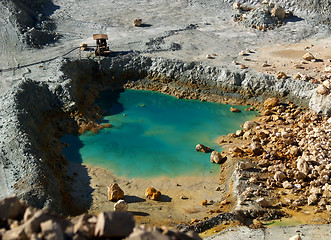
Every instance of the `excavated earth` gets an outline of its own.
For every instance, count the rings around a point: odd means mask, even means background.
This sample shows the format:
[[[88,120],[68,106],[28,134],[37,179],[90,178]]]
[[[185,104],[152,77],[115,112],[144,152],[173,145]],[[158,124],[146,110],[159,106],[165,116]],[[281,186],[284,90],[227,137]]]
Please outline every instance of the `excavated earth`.
[[[2,0],[0,11],[0,81],[0,198],[15,194],[34,207],[50,207],[58,213],[76,214],[82,211],[75,203],[70,195],[72,178],[67,173],[67,160],[60,154],[63,146],[59,139],[64,133],[78,133],[83,128],[88,129],[103,128],[95,123],[100,117],[100,110],[93,104],[100,91],[108,89],[119,90],[126,88],[155,90],[182,98],[198,99],[216,102],[250,104],[261,108],[266,98],[277,97],[284,103],[290,101],[308,112],[313,112],[325,120],[325,124],[330,124],[331,108],[330,88],[321,94],[316,91],[323,81],[331,78],[325,67],[331,65],[330,4],[329,0],[313,1],[290,1],[278,0],[272,1],[293,12],[293,16],[285,20],[283,25],[273,30],[264,31],[248,28],[233,21],[233,1],[202,0],[156,1],[133,1],[80,0],[42,0],[28,1]],[[79,51],[79,45],[85,43],[91,46],[95,45],[91,36],[96,33],[106,33],[109,37],[109,44],[112,51],[110,57],[95,57],[93,51]],[[228,222],[235,216],[230,214],[215,217],[200,227],[200,231],[213,227],[222,221],[223,216]],[[299,79],[293,76],[297,69],[296,63],[304,65],[301,74],[312,76],[311,78]],[[302,55],[309,51],[319,60],[302,62]],[[131,25],[134,18],[142,18],[144,24],[138,28]],[[235,178],[234,193],[245,185]],[[287,78],[277,78],[275,74],[279,71],[285,71]],[[261,1],[244,1],[256,7]],[[266,61],[271,68],[260,67]]]

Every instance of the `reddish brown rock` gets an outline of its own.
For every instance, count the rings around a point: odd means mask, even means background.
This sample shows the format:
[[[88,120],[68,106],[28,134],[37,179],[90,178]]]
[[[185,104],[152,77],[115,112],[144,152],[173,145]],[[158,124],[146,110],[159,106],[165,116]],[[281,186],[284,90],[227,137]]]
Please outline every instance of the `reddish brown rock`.
[[[216,151],[212,151],[211,156],[210,162],[213,163],[219,164],[224,163],[227,158],[228,157],[224,156],[220,153]]]
[[[302,58],[307,61],[310,61],[316,58],[310,53],[308,52],[305,54],[304,54]]]
[[[117,183],[115,183],[111,184],[108,188],[108,200],[116,202],[120,199],[124,197],[124,191],[119,187]]]
[[[231,107],[230,110],[232,112],[241,112],[241,110],[237,108],[233,107]]]
[[[278,105],[279,101],[279,99],[277,98],[269,98],[265,100],[264,104],[264,108],[269,109],[270,109]]]
[[[150,187],[146,190],[145,195],[146,197],[152,200],[156,200],[157,201],[159,200],[161,196],[161,192],[152,187]]]

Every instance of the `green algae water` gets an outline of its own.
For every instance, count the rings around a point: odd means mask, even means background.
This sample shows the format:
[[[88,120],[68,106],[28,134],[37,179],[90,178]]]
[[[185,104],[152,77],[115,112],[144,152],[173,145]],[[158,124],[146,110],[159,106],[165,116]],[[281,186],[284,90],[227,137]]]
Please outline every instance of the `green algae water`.
[[[64,136],[62,140],[71,146],[62,151],[70,161],[83,163],[101,167],[111,170],[115,175],[131,178],[137,177],[150,178],[164,176],[170,177],[185,176],[204,176],[219,172],[219,165],[210,163],[210,154],[195,152],[195,146],[199,143],[208,146],[217,151],[222,151],[221,147],[215,142],[216,138],[221,135],[225,135],[238,129],[243,122],[252,118],[255,113],[246,111],[239,113],[230,112],[230,105],[207,102],[202,102],[198,100],[184,100],[156,92],[137,90],[126,90],[120,93],[108,92],[102,92],[97,103],[105,112],[103,122],[110,122],[113,128],[103,129],[97,134],[88,132],[78,137],[70,135]],[[243,111],[246,106],[235,106]]]

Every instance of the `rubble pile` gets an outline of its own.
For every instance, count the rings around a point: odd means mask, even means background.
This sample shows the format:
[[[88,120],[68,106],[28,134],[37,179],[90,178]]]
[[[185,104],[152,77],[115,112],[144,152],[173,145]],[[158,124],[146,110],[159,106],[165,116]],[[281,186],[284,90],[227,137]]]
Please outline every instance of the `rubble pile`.
[[[133,215],[128,212],[102,212],[97,215],[84,214],[72,220],[52,214],[50,210],[44,209],[42,210],[30,207],[23,201],[15,197],[11,197],[0,200],[0,239],[7,240],[11,240],[44,239],[48,240],[77,239],[83,240],[86,239],[142,239],[187,239],[185,240],[194,239],[198,240],[202,239],[195,232],[182,233],[177,231],[164,228],[160,228],[140,226],[135,226],[135,221]]]
[[[272,30],[283,25],[285,19],[292,16],[291,12],[287,11],[282,7],[278,6],[271,2],[264,1],[256,8],[255,8],[236,2],[233,5],[233,10],[236,12],[233,19],[236,22],[242,23],[245,27],[252,28],[256,29],[261,31]]]
[[[310,205],[316,205],[315,212],[326,211],[331,211],[331,132],[331,118],[326,118],[307,112],[301,111],[300,108],[291,103],[285,104],[281,104],[277,98],[271,98],[266,100],[262,113],[262,117],[256,121],[248,121],[242,126],[244,130],[239,130],[235,133],[228,134],[230,138],[236,138],[246,142],[243,146],[233,147],[229,150],[232,156],[247,159],[238,166],[239,180],[246,180],[250,186],[243,191],[239,200],[240,204],[244,204],[253,199],[262,207],[269,207],[274,206],[287,207],[291,209],[298,209],[299,206]],[[244,171],[250,168],[254,168],[254,171]],[[283,196],[292,197],[287,199]]]

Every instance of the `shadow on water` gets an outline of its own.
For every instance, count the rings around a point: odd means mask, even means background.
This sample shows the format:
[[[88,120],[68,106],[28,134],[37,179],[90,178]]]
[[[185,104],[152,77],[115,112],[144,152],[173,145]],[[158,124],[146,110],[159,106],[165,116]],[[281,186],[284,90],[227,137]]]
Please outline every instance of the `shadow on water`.
[[[79,136],[71,134],[72,135],[65,135],[61,138],[61,142],[68,144],[68,147],[64,147],[62,150],[62,154],[64,154],[69,162],[69,166],[67,168],[67,172],[68,176],[73,180],[71,185],[72,189],[71,194],[75,209],[73,211],[75,215],[77,215],[87,211],[92,203],[92,194],[94,190],[91,186],[91,179],[88,174],[88,170],[83,164],[82,166],[83,160],[79,150],[85,146],[80,139]],[[123,104],[119,103],[120,91],[105,91],[100,93],[100,98],[95,102],[107,115],[120,113],[124,111]],[[127,203],[140,202],[146,201],[144,199],[134,196],[125,196]],[[106,120],[103,121],[105,124]]]
[[[121,113],[125,110],[124,107],[119,101],[121,91],[114,91],[108,90],[110,91],[104,91],[99,94],[100,97],[97,99],[96,104],[97,105],[105,112],[102,114],[108,116],[113,115],[119,114]]]
[[[60,9],[60,6],[56,5],[51,1],[49,1],[45,4],[44,5],[43,10],[42,12],[44,16],[48,17],[52,15],[56,10]]]

